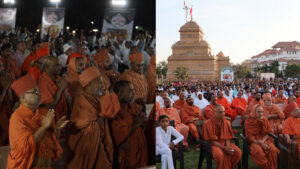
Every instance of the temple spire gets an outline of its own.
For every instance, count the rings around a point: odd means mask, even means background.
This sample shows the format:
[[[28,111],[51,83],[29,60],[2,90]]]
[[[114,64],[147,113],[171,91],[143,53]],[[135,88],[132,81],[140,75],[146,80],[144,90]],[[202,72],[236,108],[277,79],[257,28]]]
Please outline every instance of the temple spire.
[[[190,13],[191,17],[191,21],[193,21],[193,16],[192,11],[193,5],[191,5]]]
[[[183,10],[185,10],[186,16],[186,22],[188,22],[188,11],[190,8],[185,4],[185,0],[184,2],[184,6]]]

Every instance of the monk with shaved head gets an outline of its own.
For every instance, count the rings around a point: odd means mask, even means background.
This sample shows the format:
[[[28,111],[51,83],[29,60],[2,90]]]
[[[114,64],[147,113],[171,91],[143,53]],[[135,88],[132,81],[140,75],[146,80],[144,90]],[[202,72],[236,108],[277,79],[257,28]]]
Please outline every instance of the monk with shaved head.
[[[211,104],[206,106],[204,110],[204,118],[207,119],[211,119],[209,118],[213,117],[214,113],[213,113],[214,111],[213,110],[215,105],[217,105],[217,98],[216,96],[212,96],[211,99]]]
[[[240,149],[230,141],[230,140],[234,138],[233,130],[232,130],[230,121],[225,117],[225,109],[222,105],[216,104],[213,109],[214,115],[209,120],[205,121],[202,129],[201,134],[204,140],[211,142],[212,155],[216,163],[216,168],[219,169],[231,169],[235,167],[238,163],[241,157],[242,153]]]

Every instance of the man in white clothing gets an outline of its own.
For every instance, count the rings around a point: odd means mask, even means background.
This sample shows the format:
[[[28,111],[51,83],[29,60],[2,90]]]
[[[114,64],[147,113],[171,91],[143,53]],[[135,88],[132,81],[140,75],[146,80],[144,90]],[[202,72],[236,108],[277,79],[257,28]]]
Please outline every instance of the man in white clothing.
[[[62,66],[63,67],[67,67],[66,62],[68,57],[72,52],[73,50],[71,45],[67,44],[66,43],[63,47],[63,51],[64,53],[58,56],[59,62]]]
[[[205,109],[204,108],[208,105],[209,105],[209,102],[204,98],[203,97],[202,93],[200,92],[198,92],[197,95],[197,97],[194,101],[194,105],[198,107],[198,109],[199,107],[201,111]]]
[[[230,105],[232,103],[233,97],[234,96],[230,95],[230,91],[227,89],[225,89],[225,90],[224,94],[225,92],[224,96],[227,100],[229,103]]]
[[[176,148],[175,146],[184,139],[183,135],[180,134],[174,127],[170,126],[169,125],[169,117],[165,115],[161,115],[159,118],[159,124],[160,126],[156,128],[156,155],[161,155],[161,159],[162,169],[174,169],[172,154],[172,150],[176,150]],[[176,137],[176,139],[172,141],[171,142],[171,137],[172,135]]]

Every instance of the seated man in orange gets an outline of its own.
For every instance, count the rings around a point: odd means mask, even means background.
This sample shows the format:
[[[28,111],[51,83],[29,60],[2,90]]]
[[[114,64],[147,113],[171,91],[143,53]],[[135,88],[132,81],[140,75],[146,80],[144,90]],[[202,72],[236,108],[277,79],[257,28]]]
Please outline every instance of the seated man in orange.
[[[284,111],[285,117],[286,118],[288,118],[289,117],[291,112],[293,111],[294,107],[297,107],[298,106],[296,100],[297,102],[295,95],[294,97],[293,95],[289,97],[287,101],[288,101],[285,107],[283,113]]]
[[[234,111],[232,111],[232,110],[229,103],[225,97],[223,97],[223,93],[219,91],[218,93],[217,100],[217,104],[221,104],[220,105],[224,106],[225,110],[225,116],[230,117],[232,121],[235,119],[236,115]]]
[[[187,125],[183,124],[181,120],[177,109],[173,107],[171,107],[171,100],[168,98],[164,98],[164,102],[165,108],[160,108],[156,114],[156,121],[157,121],[159,116],[162,115],[167,115],[170,119],[175,121],[175,129],[184,136],[183,145],[187,147],[188,147],[188,135],[189,127]]]
[[[255,98],[252,99],[251,102],[248,103],[248,106],[246,112],[244,112],[244,114],[242,116],[247,118],[252,111],[254,106],[255,105],[257,104],[262,105],[264,104],[263,100],[261,98],[261,94],[259,91],[255,93]]]
[[[252,159],[255,163],[263,169],[277,169],[277,155],[278,157],[280,151],[276,148],[274,144],[274,140],[270,137],[269,138],[268,134],[273,132],[271,127],[267,119],[265,118],[263,108],[261,105],[255,105],[252,110],[252,111],[249,116],[250,117],[245,120],[245,134],[248,141],[249,142],[250,152]]]
[[[247,101],[242,97],[243,95],[243,90],[239,90],[239,91],[236,98],[234,98],[231,104],[231,107],[233,111],[235,111],[234,115],[235,114],[237,115],[241,115],[246,111],[247,105]]]
[[[274,104],[286,104],[286,102],[287,98],[283,95],[283,89],[281,89],[278,91],[278,95],[274,97]]]
[[[284,135],[286,139],[288,144],[291,144],[292,139],[298,140],[297,141],[298,143],[298,157],[300,160],[300,112],[298,106],[295,105],[293,108],[293,110],[291,112],[291,116],[285,120],[284,126],[283,127],[282,132]],[[292,136],[292,138],[290,137]]]
[[[221,105],[217,105],[213,108],[214,112],[214,116],[208,120],[204,122],[203,129],[202,127],[201,136],[202,134],[204,140],[211,142],[211,145],[212,155],[216,163],[216,168],[219,169],[231,169],[235,167],[238,163],[242,155],[242,153],[240,149],[235,145],[230,142],[230,140],[234,138],[233,129],[232,131],[231,124],[225,116],[225,110],[223,106]]]
[[[20,97],[20,105],[11,116],[9,127],[10,153],[8,154],[7,169],[37,169],[44,168],[51,169],[51,165],[52,161],[58,160],[63,150],[59,144],[57,138],[60,132],[66,125],[69,122],[63,119],[66,117],[59,119],[56,124],[53,119],[55,115],[53,108],[44,113],[38,110],[41,98],[41,94],[38,87],[36,86],[34,78],[30,75],[27,75],[17,80],[12,84],[12,88],[16,94]]]
[[[211,104],[206,106],[204,110],[204,117],[205,119],[209,119],[214,116],[213,111],[215,105],[217,105],[217,98],[216,96],[212,96],[211,99]]]
[[[193,104],[194,102],[195,101],[191,98],[188,98],[187,100],[187,104],[186,104],[182,107],[180,115],[181,117],[182,123],[183,123],[189,126],[189,131],[192,137],[196,139],[200,138],[199,137],[198,131],[197,124],[199,121],[199,120],[203,120],[203,117],[201,116],[201,112],[199,108]]]
[[[263,96],[264,103],[263,107],[264,111],[264,115],[268,120],[271,127],[275,135],[281,134],[282,129],[283,125],[283,121],[285,117],[283,112],[281,110],[276,104],[272,104],[272,98],[270,93],[268,93]]]
[[[179,98],[179,100],[175,101],[174,106],[177,110],[181,111],[182,107],[187,104],[186,100],[184,99],[186,98],[185,93],[181,92],[183,93],[180,93]]]

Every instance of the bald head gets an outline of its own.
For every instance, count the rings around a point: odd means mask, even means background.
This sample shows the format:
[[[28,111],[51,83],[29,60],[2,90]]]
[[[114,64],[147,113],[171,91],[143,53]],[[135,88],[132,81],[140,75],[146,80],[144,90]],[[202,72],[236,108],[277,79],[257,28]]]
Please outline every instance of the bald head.
[[[214,113],[214,116],[218,119],[222,119],[224,117],[225,113],[225,109],[222,105],[216,104],[213,109]]]
[[[214,94],[211,98],[211,103],[212,105],[216,105],[217,103],[217,98]]]
[[[162,99],[164,100],[164,104],[166,108],[170,108],[171,106],[171,102],[170,98],[167,97],[167,98]]]
[[[61,67],[57,58],[53,56],[47,56],[46,58],[45,56],[43,63],[44,61],[45,68],[45,72],[51,77],[55,78],[60,75]]]

